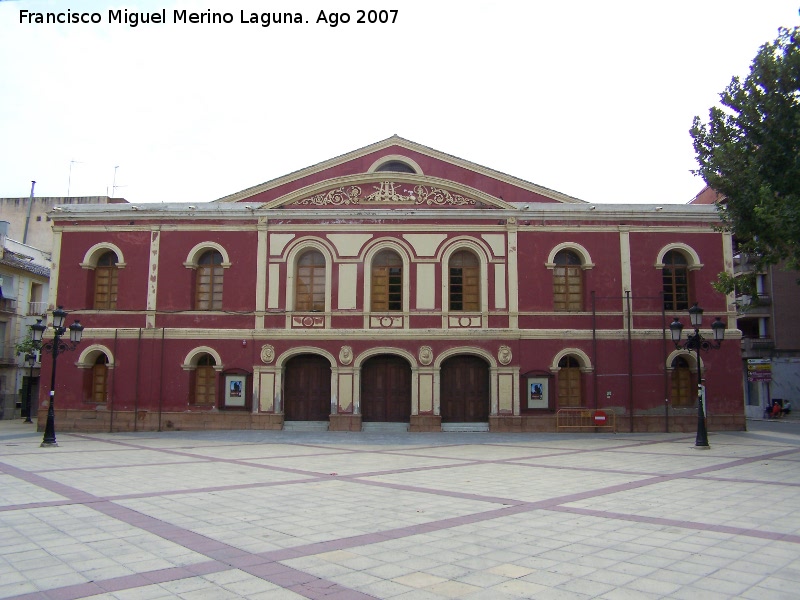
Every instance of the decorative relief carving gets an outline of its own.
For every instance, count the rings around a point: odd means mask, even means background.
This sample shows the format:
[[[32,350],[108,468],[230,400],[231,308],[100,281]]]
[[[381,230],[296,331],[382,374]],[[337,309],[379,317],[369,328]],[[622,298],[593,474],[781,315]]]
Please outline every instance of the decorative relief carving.
[[[512,358],[512,351],[510,347],[506,345],[502,345],[499,349],[498,354],[498,361],[503,365],[507,365],[511,362]]]
[[[386,181],[374,186],[374,192],[364,195],[361,187],[357,186],[342,187],[326,191],[298,201],[294,204],[323,206],[328,205],[359,205],[375,203],[386,203],[420,205],[424,204],[436,206],[452,205],[456,206],[475,205],[477,200],[436,187],[392,182]]]
[[[448,325],[451,328],[474,328],[481,327],[481,317],[476,315],[477,316],[449,316]]]
[[[426,366],[431,364],[433,360],[433,352],[430,346],[421,346],[418,353],[418,358],[421,364]]]
[[[317,328],[324,327],[325,323],[325,319],[324,316],[315,316],[308,315],[304,316],[292,316],[292,327],[301,328]]]
[[[339,361],[344,365],[348,365],[352,363],[353,357],[352,348],[349,346],[342,346],[340,350],[339,357]]]
[[[403,316],[391,316],[385,315],[383,316],[370,316],[370,328],[403,328]]]
[[[260,357],[263,363],[267,364],[272,362],[275,358],[275,350],[273,346],[268,344],[264,344],[261,349]]]

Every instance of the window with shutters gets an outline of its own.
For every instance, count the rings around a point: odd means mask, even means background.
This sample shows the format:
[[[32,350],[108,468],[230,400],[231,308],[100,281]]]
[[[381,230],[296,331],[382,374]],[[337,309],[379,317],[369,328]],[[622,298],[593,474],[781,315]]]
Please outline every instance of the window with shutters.
[[[94,272],[95,283],[93,308],[97,310],[116,310],[118,281],[117,255],[113,252],[109,251],[102,254],[98,260]]]
[[[194,404],[200,406],[216,406],[216,381],[215,360],[210,354],[205,354],[197,360],[197,364],[194,375]]]
[[[692,407],[695,402],[695,397],[692,387],[692,376],[689,364],[685,358],[679,356],[674,359],[672,363],[673,371],[672,369],[671,386],[672,391],[671,398],[671,402],[674,407]]]
[[[199,257],[196,274],[195,310],[222,310],[223,274],[223,258],[221,252],[214,250],[208,250]]]
[[[449,261],[449,311],[480,311],[480,267],[478,259],[474,254],[468,251],[458,251],[452,255]]]
[[[683,254],[675,250],[671,250],[664,255],[662,272],[663,282],[664,306],[665,310],[688,310],[690,293],[689,284],[689,270],[686,258]]]
[[[105,403],[107,400],[107,389],[108,359],[105,354],[100,353],[92,367],[92,374],[91,401],[95,403]]]
[[[559,368],[558,375],[558,407],[578,407],[582,406],[582,397],[581,374],[580,365],[574,357],[570,356],[565,356],[558,363]]]
[[[384,250],[377,254],[372,262],[371,293],[371,311],[401,311],[403,307],[403,283],[402,260],[398,254],[389,250]]]
[[[557,253],[554,259],[553,277],[554,295],[554,311],[580,311],[584,310],[583,299],[583,271],[580,257],[575,252],[568,250],[562,250]]]
[[[325,259],[320,251],[312,250],[304,253],[298,261],[295,282],[295,311],[325,311],[325,292],[326,270]]]

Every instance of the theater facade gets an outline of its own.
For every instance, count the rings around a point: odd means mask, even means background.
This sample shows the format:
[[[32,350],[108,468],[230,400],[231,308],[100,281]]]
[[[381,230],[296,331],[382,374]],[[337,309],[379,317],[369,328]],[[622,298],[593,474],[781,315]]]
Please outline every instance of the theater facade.
[[[350,432],[395,427],[416,432],[449,430],[556,431],[568,423],[562,416],[602,412],[618,431],[692,431],[696,425],[697,357],[672,343],[668,325],[677,315],[689,330],[687,309],[696,302],[705,309],[704,334],[717,315],[729,326],[720,350],[700,354],[710,430],[745,428],[739,337],[729,299],[711,288],[718,272],[732,269],[731,237],[715,229],[716,209],[706,205],[594,205],[396,136],[209,203],[72,205],[53,211],[54,235],[51,305],[61,305],[86,328],[79,348],[59,358],[55,411],[58,431],[323,428]],[[45,355],[41,381],[49,381],[50,361]],[[48,385],[42,385],[41,404],[48,398]]]

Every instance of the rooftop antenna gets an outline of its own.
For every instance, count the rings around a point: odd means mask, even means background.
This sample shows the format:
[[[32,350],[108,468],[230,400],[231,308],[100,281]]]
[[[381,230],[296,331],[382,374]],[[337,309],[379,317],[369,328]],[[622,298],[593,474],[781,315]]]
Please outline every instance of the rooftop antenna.
[[[71,178],[72,166],[74,163],[83,164],[81,161],[77,161],[73,159],[74,160],[70,160],[68,185],[67,196],[68,197],[70,196]]]

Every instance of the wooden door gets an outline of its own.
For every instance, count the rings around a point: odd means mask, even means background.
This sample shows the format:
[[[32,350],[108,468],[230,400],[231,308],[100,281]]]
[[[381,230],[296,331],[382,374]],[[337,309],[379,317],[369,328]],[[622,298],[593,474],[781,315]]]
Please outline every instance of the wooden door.
[[[289,360],[285,368],[284,377],[284,421],[325,421],[329,420],[331,402],[331,369],[329,361],[322,356],[314,355],[300,355]]]
[[[381,355],[369,359],[362,368],[361,375],[361,408],[362,420],[366,422],[409,422],[411,413],[411,370],[409,364],[402,358],[390,355]]]
[[[453,357],[442,363],[441,372],[440,412],[443,422],[488,422],[491,406],[490,381],[488,364],[484,360],[474,356],[465,355]]]

